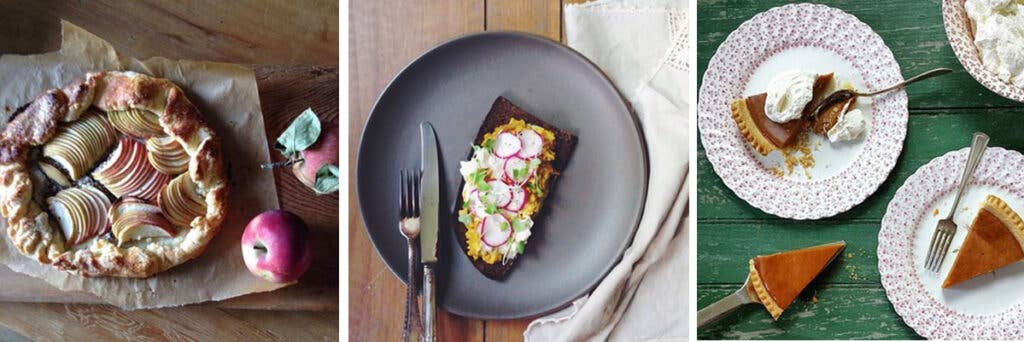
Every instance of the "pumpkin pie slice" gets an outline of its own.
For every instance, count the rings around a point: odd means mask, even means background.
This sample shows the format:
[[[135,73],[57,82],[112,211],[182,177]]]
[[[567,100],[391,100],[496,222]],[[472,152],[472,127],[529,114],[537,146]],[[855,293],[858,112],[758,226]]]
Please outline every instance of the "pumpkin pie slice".
[[[764,110],[767,93],[760,93],[746,98],[733,100],[730,104],[733,119],[737,124],[743,137],[762,155],[766,155],[775,150],[792,146],[800,135],[808,125],[808,111],[813,110],[807,106],[801,118],[784,123],[776,123],[767,117]],[[815,103],[817,99],[824,95],[833,82],[833,73],[818,76],[813,87],[814,99],[809,103]]]
[[[749,265],[750,286],[748,289],[776,320],[810,282],[828,266],[845,246],[844,240],[832,243],[768,255],[758,256],[750,260]]]
[[[942,287],[947,288],[970,279],[1024,259],[1024,222],[1019,215],[1008,206],[1003,200],[993,195],[988,195],[972,224]]]

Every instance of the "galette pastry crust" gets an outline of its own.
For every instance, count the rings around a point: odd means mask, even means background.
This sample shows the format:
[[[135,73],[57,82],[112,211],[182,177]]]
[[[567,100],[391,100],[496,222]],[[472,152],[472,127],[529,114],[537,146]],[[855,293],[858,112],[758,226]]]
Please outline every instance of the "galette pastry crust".
[[[58,89],[48,91],[14,113],[0,134],[0,212],[7,220],[7,235],[19,252],[44,264],[51,264],[62,270],[89,276],[147,277],[187,261],[201,254],[207,244],[217,233],[226,213],[228,190],[222,159],[220,141],[215,132],[206,125],[197,109],[186,97],[183,91],[170,81],[132,72],[101,72],[88,74],[86,79]],[[77,246],[67,246],[61,229],[55,226],[34,195],[33,180],[30,175],[34,162],[31,151],[47,143],[57,133],[59,124],[77,120],[91,107],[103,112],[142,109],[156,114],[163,133],[177,141],[188,154],[188,175],[196,185],[197,192],[205,199],[206,212],[195,218],[188,227],[180,227],[173,238],[158,240],[137,240],[118,245],[105,239],[96,238]]]

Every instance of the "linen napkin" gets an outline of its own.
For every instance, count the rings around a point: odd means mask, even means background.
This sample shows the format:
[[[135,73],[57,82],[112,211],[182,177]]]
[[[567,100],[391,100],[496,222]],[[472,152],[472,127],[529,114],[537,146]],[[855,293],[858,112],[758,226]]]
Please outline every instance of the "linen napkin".
[[[524,333],[525,340],[531,341],[630,340],[686,340],[688,333],[687,304],[688,300],[687,231],[686,222],[688,198],[688,121],[689,68],[686,57],[690,37],[687,26],[686,0],[600,0],[583,4],[571,4],[564,7],[566,43],[587,57],[607,74],[636,112],[647,144],[649,163],[649,183],[644,213],[632,242],[621,260],[589,295],[574,301],[570,307],[532,322]]]

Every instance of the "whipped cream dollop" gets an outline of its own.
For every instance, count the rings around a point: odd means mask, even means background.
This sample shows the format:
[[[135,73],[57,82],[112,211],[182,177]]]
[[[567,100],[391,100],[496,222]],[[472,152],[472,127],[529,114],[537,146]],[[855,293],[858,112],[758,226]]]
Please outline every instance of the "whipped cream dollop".
[[[817,75],[813,73],[797,71],[793,70],[777,74],[769,83],[765,105],[765,114],[771,120],[777,123],[783,123],[800,118],[804,107],[813,99],[813,88]]]
[[[865,114],[859,109],[853,109],[840,114],[835,124],[827,133],[830,142],[834,143],[842,141],[848,141],[856,139],[864,133],[866,127]]]
[[[974,42],[978,50],[980,59],[985,68],[994,73],[999,79],[1020,87],[1024,87],[1024,1],[1016,0],[967,0],[964,5],[965,10],[972,22],[974,34]]]

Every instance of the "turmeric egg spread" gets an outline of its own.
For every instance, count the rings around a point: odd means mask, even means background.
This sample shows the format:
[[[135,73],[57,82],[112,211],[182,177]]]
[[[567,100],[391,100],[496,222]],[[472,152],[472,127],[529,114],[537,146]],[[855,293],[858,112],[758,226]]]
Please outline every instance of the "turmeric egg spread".
[[[474,260],[481,259],[490,265],[498,262],[507,263],[523,253],[534,223],[531,218],[539,209],[546,195],[546,185],[555,172],[550,163],[556,158],[553,149],[555,136],[552,132],[539,126],[529,124],[517,119],[511,119],[484,136],[480,145],[474,145],[471,160],[460,162],[460,172],[465,182],[462,191],[462,207],[459,212],[459,221],[467,227],[465,235],[468,247],[467,254]]]

